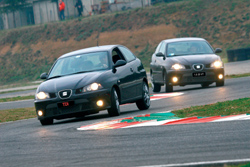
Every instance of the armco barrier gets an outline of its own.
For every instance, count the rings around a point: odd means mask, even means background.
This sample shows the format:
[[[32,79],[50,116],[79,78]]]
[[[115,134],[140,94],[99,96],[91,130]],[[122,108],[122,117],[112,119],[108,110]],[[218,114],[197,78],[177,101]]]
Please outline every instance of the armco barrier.
[[[250,48],[246,48],[245,50],[248,61],[250,58]]]
[[[227,50],[228,62],[234,62],[235,61],[234,58],[234,50]]]
[[[240,48],[242,49],[228,50],[227,49],[228,62],[241,61],[250,59],[250,48]]]

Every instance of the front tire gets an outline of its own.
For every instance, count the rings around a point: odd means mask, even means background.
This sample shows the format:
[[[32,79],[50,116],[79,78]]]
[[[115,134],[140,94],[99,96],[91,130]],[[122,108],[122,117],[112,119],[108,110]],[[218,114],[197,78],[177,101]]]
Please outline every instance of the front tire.
[[[164,76],[165,88],[165,92],[173,92],[173,86],[171,85],[169,85],[168,78],[166,74]]]
[[[161,85],[153,82],[153,80],[152,71],[150,74],[150,79],[153,92],[160,92],[161,90]]]
[[[44,120],[40,120],[40,123],[44,126],[45,125],[49,125],[53,124],[53,119],[42,119]]]
[[[119,98],[117,93],[115,89],[116,88],[112,88],[111,93],[111,108],[108,109],[109,116],[119,116],[120,114]]]
[[[137,106],[139,110],[145,110],[149,108],[151,103],[150,102],[150,97],[148,85],[144,82],[143,81],[142,94],[142,99],[138,100],[136,103]]]
[[[160,92],[161,89],[161,85],[159,84],[157,84],[153,82],[151,82],[153,92]]]

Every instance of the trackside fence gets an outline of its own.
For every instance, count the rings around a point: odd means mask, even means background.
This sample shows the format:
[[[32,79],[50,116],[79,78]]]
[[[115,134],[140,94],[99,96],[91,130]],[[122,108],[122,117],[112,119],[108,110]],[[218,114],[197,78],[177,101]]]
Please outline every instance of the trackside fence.
[[[228,63],[229,62],[239,61],[250,60],[250,48],[239,48],[241,49],[227,50]]]

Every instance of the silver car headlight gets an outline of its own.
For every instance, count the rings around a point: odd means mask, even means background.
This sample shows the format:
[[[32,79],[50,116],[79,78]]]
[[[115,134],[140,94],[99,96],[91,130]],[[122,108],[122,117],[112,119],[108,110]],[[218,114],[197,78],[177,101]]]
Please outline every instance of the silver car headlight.
[[[49,94],[44,92],[40,92],[36,94],[36,99],[37,99],[41,100],[50,98]]]
[[[219,68],[223,67],[223,63],[219,60],[216,61],[211,64],[212,69],[213,68]]]
[[[84,87],[83,88],[83,92],[87,92],[99,90],[99,89],[103,88],[101,84],[97,83],[93,83]]]
[[[176,70],[177,70],[185,69],[185,66],[177,63],[173,65],[172,65],[171,69]]]

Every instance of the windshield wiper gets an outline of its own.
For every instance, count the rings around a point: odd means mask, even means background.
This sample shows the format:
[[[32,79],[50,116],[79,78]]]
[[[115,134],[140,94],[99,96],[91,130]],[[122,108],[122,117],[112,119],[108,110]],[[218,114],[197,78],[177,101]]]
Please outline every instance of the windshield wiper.
[[[178,56],[182,56],[184,54],[175,54],[173,55],[169,55],[166,57],[173,57]]]
[[[58,76],[54,76],[47,79],[50,79],[62,77],[61,75],[56,75]]]
[[[70,75],[75,74],[85,73],[88,72],[92,72],[94,70],[90,71],[82,71],[70,74]]]

